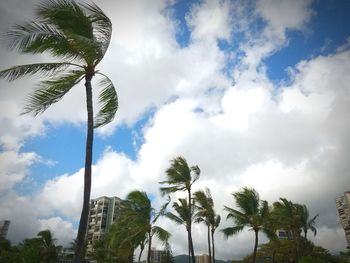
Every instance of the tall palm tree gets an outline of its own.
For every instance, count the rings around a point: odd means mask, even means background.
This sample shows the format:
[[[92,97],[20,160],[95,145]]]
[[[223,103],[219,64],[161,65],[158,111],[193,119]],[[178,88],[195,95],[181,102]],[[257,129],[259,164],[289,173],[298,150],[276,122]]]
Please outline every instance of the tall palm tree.
[[[199,223],[202,222],[207,226],[208,236],[208,247],[209,257],[213,263],[215,262],[215,254],[214,235],[215,231],[220,223],[221,217],[215,214],[214,207],[214,202],[209,189],[206,187],[205,191],[201,190],[197,191],[193,194],[196,206],[197,211],[195,214],[195,222]]]
[[[126,233],[123,234],[122,242],[126,242],[129,241],[135,244],[135,248],[139,244],[141,248],[139,259],[146,243],[148,243],[148,247],[147,262],[150,263],[152,241],[154,236],[158,236],[158,239],[166,243],[170,237],[170,233],[162,228],[155,225],[156,222],[160,215],[162,214],[165,207],[161,209],[160,213],[156,213],[155,209],[151,207],[151,202],[146,193],[141,191],[132,191],[127,195],[126,199],[123,203],[122,208],[120,213],[121,215],[118,220],[117,225],[121,228],[126,229]]]
[[[165,213],[165,216],[176,223],[176,224],[185,226],[186,230],[188,234],[188,241],[189,261],[194,260],[195,263],[195,259],[193,251],[193,247],[191,231],[191,225],[193,218],[194,210],[190,205],[185,198],[180,198],[179,197],[178,202],[173,202],[173,206],[172,206],[176,213],[176,214],[169,212]],[[192,252],[191,250],[192,247]]]
[[[228,212],[227,219],[232,219],[235,225],[232,227],[228,227],[222,230],[226,238],[235,234],[241,231],[246,227],[248,227],[255,232],[255,241],[253,255],[253,263],[256,263],[256,258],[258,242],[258,235],[259,231],[264,231],[269,237],[271,234],[270,230],[265,225],[269,218],[269,213],[268,202],[260,199],[259,195],[254,189],[250,188],[243,188],[243,190],[232,194],[235,200],[238,210],[225,206],[224,210]]]
[[[167,194],[174,193],[180,191],[186,191],[188,196],[187,201],[189,212],[190,217],[187,217],[188,239],[190,259],[194,263],[195,263],[195,256],[194,251],[191,231],[192,225],[192,217],[193,213],[192,202],[192,195],[191,191],[192,189],[192,185],[199,179],[200,175],[200,170],[198,166],[189,166],[185,158],[179,156],[172,160],[170,167],[166,170],[167,180],[160,182],[160,184],[166,184],[166,186],[160,187],[161,194]]]
[[[85,83],[87,118],[87,127],[86,150],[84,180],[84,198],[77,238],[77,243],[74,262],[80,262],[81,260],[87,224],[91,186],[91,172],[93,141],[93,129],[104,125],[113,120],[118,107],[118,98],[113,84],[107,76],[99,72],[96,68],[105,55],[111,39],[112,27],[111,21],[97,5],[91,4],[76,3],[72,0],[48,0],[37,6],[35,19],[21,25],[16,25],[6,33],[10,49],[26,54],[48,53],[58,61],[50,63],[37,63],[25,65],[14,66],[8,69],[0,71],[0,77],[12,81],[28,75],[37,75],[44,78],[32,95],[28,98],[28,102],[24,109],[23,114],[31,113],[35,116],[44,112],[48,107],[62,99],[65,94],[85,78]],[[103,87],[99,94],[98,101],[100,108],[96,116],[93,116],[92,87],[91,81],[95,75],[101,76],[100,83]]]

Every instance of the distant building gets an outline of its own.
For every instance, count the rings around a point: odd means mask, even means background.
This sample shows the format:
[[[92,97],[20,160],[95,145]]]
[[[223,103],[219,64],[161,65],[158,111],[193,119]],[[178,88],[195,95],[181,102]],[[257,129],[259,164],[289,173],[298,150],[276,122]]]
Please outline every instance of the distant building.
[[[206,254],[202,254],[204,255],[196,256],[196,263],[210,263],[210,261],[211,261],[209,256]]]
[[[163,250],[157,250],[153,248],[152,247],[150,255],[151,259],[151,262],[154,263],[160,263],[164,262],[162,260],[166,257],[167,253],[167,251]]]
[[[0,222],[0,238],[2,238],[6,239],[7,233],[10,225],[10,221],[8,220],[3,220],[1,221]]]
[[[336,205],[340,219],[342,226],[345,232],[346,241],[347,241],[348,248],[350,248],[350,191],[346,192],[343,195],[336,198]]]
[[[87,251],[92,251],[93,242],[102,238],[108,231],[110,227],[117,219],[119,215],[120,208],[122,200],[117,197],[109,197],[103,196],[98,198],[90,200],[90,204],[87,233],[86,237]]]

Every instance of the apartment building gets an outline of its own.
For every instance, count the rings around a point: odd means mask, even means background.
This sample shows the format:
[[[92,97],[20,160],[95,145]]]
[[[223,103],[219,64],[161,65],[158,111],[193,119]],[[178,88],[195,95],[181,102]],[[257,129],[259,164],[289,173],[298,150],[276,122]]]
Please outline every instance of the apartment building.
[[[350,191],[346,192],[343,195],[336,198],[336,205],[340,219],[342,226],[344,230],[348,248],[350,248]]]
[[[92,251],[93,242],[103,237],[108,231],[110,227],[118,218],[122,200],[117,197],[109,197],[103,196],[95,199],[90,200],[90,206],[88,222],[88,227],[86,239],[87,251]]]
[[[7,233],[10,225],[10,221],[8,220],[3,220],[1,221],[0,222],[0,238],[2,238],[6,239]]]

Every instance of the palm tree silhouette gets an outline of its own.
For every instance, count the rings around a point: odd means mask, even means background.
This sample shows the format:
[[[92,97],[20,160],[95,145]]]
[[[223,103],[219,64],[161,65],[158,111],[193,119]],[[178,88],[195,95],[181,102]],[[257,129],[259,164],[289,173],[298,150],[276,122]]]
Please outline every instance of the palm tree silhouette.
[[[189,252],[189,261],[193,260],[192,263],[195,263],[195,257],[191,231],[192,225],[192,217],[193,213],[192,202],[192,195],[191,191],[192,189],[192,185],[199,179],[200,175],[200,170],[198,166],[189,166],[185,158],[179,156],[172,160],[170,167],[166,170],[167,180],[159,183],[168,185],[160,188],[161,194],[167,194],[174,193],[180,191],[186,191],[188,196],[187,202],[189,211],[188,210],[187,223],[188,238]]]
[[[258,235],[259,231],[263,231],[269,236],[273,235],[270,230],[266,225],[268,221],[269,217],[269,209],[267,201],[261,200],[258,193],[254,189],[250,188],[243,188],[243,190],[232,194],[235,200],[238,210],[225,206],[224,210],[228,212],[227,219],[232,219],[235,224],[233,227],[228,227],[222,230],[226,238],[238,233],[246,227],[248,227],[255,232],[255,239],[253,255],[253,263],[256,263],[256,258],[258,242]]]

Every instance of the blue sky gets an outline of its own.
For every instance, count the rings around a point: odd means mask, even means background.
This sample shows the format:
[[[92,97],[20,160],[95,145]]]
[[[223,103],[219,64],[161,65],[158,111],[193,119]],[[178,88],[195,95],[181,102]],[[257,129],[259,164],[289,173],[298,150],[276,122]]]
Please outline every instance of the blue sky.
[[[100,69],[111,77],[117,88],[120,100],[120,108],[114,121],[106,127],[96,130],[94,144],[94,168],[92,196],[115,195],[123,198],[130,190],[141,189],[152,195],[156,206],[164,201],[158,192],[158,182],[164,180],[164,172],[172,158],[183,154],[191,164],[198,164],[203,172],[196,188],[210,187],[219,212],[224,216],[223,205],[234,205],[229,194],[245,186],[253,187],[258,190],[262,198],[272,202],[281,197],[307,204],[312,214],[320,214],[317,234],[313,241],[335,252],[345,248],[345,240],[335,209],[334,198],[350,188],[348,156],[350,149],[348,141],[350,96],[349,84],[350,54],[349,1],[250,1],[149,1],[117,2],[96,1],[113,21],[113,39],[105,60],[101,64]],[[0,175],[1,216],[11,219],[9,238],[15,242],[33,235],[43,228],[51,228],[61,243],[66,244],[74,237],[80,212],[85,138],[84,90],[78,87],[44,114],[34,119],[30,116],[19,116],[23,102],[34,86],[35,78],[11,83],[0,81],[0,124],[0,164],[3,171]],[[0,4],[1,20],[0,31],[5,31],[9,26],[33,15],[32,10],[36,0],[23,3],[19,1],[4,1]],[[250,232],[246,231],[226,242],[218,233],[218,256],[225,259],[238,258],[249,252],[253,240]],[[36,59],[50,61],[49,57],[24,57],[8,52],[3,45],[0,51],[2,59],[1,69],[16,64],[32,62]],[[174,253],[184,253],[186,235],[180,231],[172,237]],[[198,253],[206,251],[204,232],[200,225],[194,229],[197,238],[195,248]],[[172,229],[172,223],[164,219],[161,224]],[[227,248],[233,245],[237,248],[233,251]],[[230,223],[223,221],[222,228]]]

